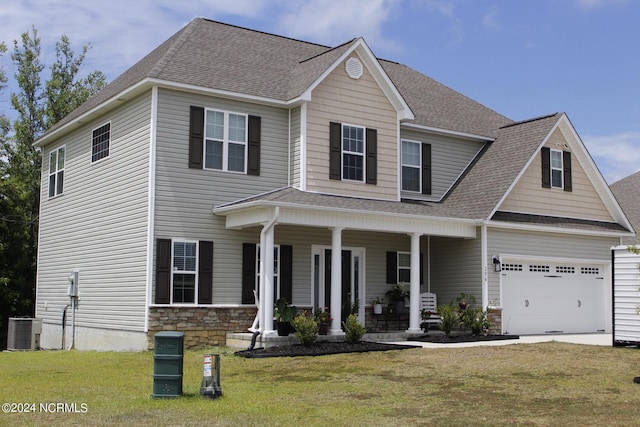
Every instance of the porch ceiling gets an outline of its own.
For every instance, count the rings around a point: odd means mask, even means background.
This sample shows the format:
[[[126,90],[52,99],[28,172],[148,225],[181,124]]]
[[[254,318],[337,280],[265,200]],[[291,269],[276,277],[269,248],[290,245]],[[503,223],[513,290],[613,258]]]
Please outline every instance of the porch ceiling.
[[[284,197],[282,193],[274,197],[277,192],[217,207],[212,210],[217,215],[226,216],[226,227],[239,229],[261,225],[276,218],[276,224],[329,228],[339,228],[385,232],[443,236],[465,238],[475,238],[477,222],[473,220],[429,215],[425,212],[416,211],[415,206],[406,207],[407,203],[364,199],[348,198],[317,194],[312,193],[301,197],[300,191],[291,189],[280,190],[292,197]],[[286,190],[293,190],[293,195]]]

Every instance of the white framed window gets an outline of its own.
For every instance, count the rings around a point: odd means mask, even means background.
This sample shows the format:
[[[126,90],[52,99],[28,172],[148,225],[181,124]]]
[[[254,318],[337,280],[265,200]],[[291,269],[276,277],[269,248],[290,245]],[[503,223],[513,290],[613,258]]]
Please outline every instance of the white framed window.
[[[92,131],[92,155],[91,159],[92,163],[105,158],[109,157],[110,149],[110,127],[111,123],[109,122],[97,128]]]
[[[280,279],[279,281],[280,273],[280,245],[274,245],[274,251],[273,258],[274,262],[273,266],[274,278],[274,302],[280,298]],[[260,272],[261,248],[258,243],[256,246],[256,269],[255,267],[256,275],[255,288],[257,293],[259,294]]]
[[[397,275],[398,279],[398,283],[410,283],[411,279],[410,280],[411,272],[411,252],[398,252],[397,255],[398,259],[397,260],[398,271]]]
[[[357,126],[342,124],[342,179],[355,181],[364,182],[365,158],[365,128]]]
[[[198,251],[198,241],[188,241],[174,240],[172,243],[172,264],[171,287],[171,303],[195,303],[197,292],[197,281],[198,261],[197,257]]]
[[[205,159],[204,168],[218,170],[245,173],[247,169],[247,146],[248,136],[247,115],[216,110],[205,109],[205,132],[204,157]]]
[[[404,191],[418,192],[419,193],[422,191],[421,187],[422,181],[421,176],[421,167],[422,163],[421,154],[421,143],[419,142],[407,140],[401,140],[401,157],[402,189]]]
[[[63,193],[64,187],[64,178],[65,158],[66,146],[62,146],[54,150],[49,153],[49,184],[48,195],[50,199]]]
[[[550,150],[551,176],[551,188],[563,188],[563,152],[561,151],[552,149]]]

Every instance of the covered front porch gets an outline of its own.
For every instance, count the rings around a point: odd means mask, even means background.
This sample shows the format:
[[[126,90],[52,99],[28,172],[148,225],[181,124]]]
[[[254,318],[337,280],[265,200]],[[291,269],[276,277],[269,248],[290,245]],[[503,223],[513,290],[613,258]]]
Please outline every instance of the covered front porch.
[[[420,309],[421,275],[429,275],[421,271],[422,255],[429,259],[427,239],[432,236],[462,239],[475,239],[478,223],[472,220],[447,217],[440,207],[434,204],[418,204],[353,198],[307,193],[291,188],[287,188],[264,195],[214,208],[214,214],[226,217],[226,228],[240,230],[255,227],[259,232],[259,253],[256,289],[259,296],[258,314],[254,327],[260,334],[261,339],[277,341],[274,320],[274,303],[278,295],[278,270],[266,266],[278,265],[276,233],[276,228],[297,239],[296,255],[303,252],[309,257],[298,270],[294,286],[305,287],[304,292],[299,292],[298,305],[305,308],[327,307],[332,315],[328,336],[342,336],[343,306],[357,302],[359,321],[365,325],[365,308],[376,297],[383,297],[386,289],[381,286],[384,268],[374,264],[383,260],[385,251],[397,251],[401,245],[406,261],[404,273],[408,280],[403,280],[410,295],[407,334],[422,334]]]

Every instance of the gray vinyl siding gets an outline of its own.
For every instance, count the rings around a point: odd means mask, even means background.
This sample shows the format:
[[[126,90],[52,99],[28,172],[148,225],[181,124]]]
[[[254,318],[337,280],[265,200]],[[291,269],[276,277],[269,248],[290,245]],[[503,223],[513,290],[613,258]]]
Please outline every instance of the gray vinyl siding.
[[[67,293],[69,272],[80,269],[79,282],[80,301],[76,318],[78,326],[135,331],[144,331],[145,318],[147,215],[151,96],[147,93],[108,113],[44,147],[43,152],[37,295],[36,315],[46,323],[60,324],[64,305],[71,303]],[[64,194],[48,200],[49,153],[62,145],[66,146]],[[92,130],[108,122],[111,123],[110,157],[91,163]]]
[[[491,256],[505,254],[538,257],[546,257],[568,259],[596,260],[609,261],[611,254],[610,249],[618,243],[620,239],[612,237],[582,236],[578,235],[551,233],[542,233],[488,228],[488,258],[487,262],[490,267],[488,276],[489,284],[489,301],[500,302],[500,275],[493,270],[491,262]]]
[[[238,305],[241,300],[242,243],[259,239],[259,228],[246,230],[226,230],[224,217],[213,215],[212,207],[287,186],[288,178],[289,110],[261,105],[159,89],[157,132],[155,211],[154,230],[155,238],[210,240],[214,242],[213,289],[213,305]],[[188,169],[189,113],[192,105],[257,116],[261,116],[261,156],[259,176],[211,170]]]
[[[438,300],[438,305],[448,304],[456,298],[462,292],[475,295],[477,305],[481,303],[482,288],[481,265],[481,238],[471,239],[460,239],[431,236],[430,241],[431,275],[431,292],[436,293]],[[480,236],[479,228],[476,235]]]
[[[450,188],[464,171],[480,150],[484,144],[480,142],[454,138],[442,135],[431,134],[414,130],[401,129],[401,140],[403,139],[431,144],[432,156],[432,193],[430,196],[409,192],[402,192],[401,196],[404,198],[429,200],[442,198]]]
[[[291,140],[290,169],[290,185],[296,188],[301,188],[301,141],[302,137],[301,132],[301,108],[298,107],[291,110],[291,132],[290,130]]]

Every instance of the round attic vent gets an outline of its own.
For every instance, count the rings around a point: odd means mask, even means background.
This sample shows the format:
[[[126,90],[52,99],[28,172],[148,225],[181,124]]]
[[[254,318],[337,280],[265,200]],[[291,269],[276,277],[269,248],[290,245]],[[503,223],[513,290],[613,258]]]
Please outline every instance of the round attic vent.
[[[363,72],[363,66],[361,62],[356,58],[351,58],[347,59],[346,65],[346,69],[347,73],[350,77],[354,79],[358,79],[362,76]]]

